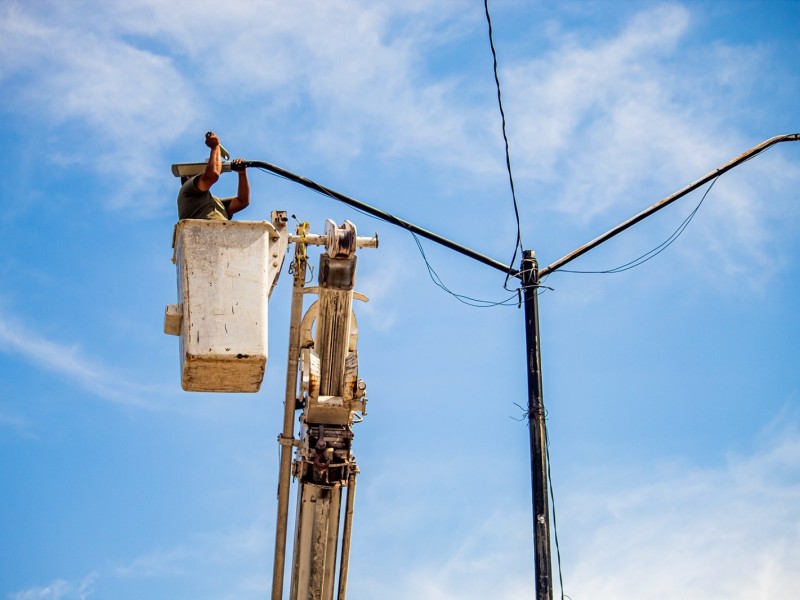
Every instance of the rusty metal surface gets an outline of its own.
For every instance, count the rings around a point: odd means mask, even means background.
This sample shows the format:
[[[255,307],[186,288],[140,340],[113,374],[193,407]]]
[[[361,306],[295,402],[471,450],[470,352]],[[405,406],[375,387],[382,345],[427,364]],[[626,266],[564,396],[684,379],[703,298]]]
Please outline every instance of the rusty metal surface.
[[[299,483],[291,590],[291,600],[333,600],[335,590],[342,599],[346,587],[352,519],[354,477],[358,470],[352,450],[354,423],[363,420],[354,413],[365,414],[366,386],[358,376],[358,330],[352,307],[354,296],[366,301],[366,297],[354,292],[356,260],[356,248],[360,247],[355,226],[347,222],[339,228],[330,220],[326,226],[325,253],[321,254],[318,285],[297,291],[298,296],[313,292],[318,297],[309,307],[298,324],[294,352],[300,359],[300,396],[294,408],[302,409],[300,438],[291,471]],[[345,527],[339,552],[339,527],[342,489],[348,487]],[[295,238],[304,244],[315,237],[303,231]],[[337,556],[341,557],[339,585],[335,586]],[[287,378],[287,387],[294,383]]]
[[[267,358],[267,313],[268,299],[280,270],[288,239],[284,226],[279,222],[275,225],[268,222],[181,220],[175,228],[175,253],[179,302],[183,314],[171,318],[171,332],[180,324],[179,339],[182,389],[189,391],[233,392],[257,392],[260,387]]]
[[[276,521],[276,533],[273,572],[272,600],[282,600],[284,579],[288,513],[292,465],[292,446],[285,442],[294,441],[294,427],[296,404],[296,397],[304,284],[306,275],[305,246],[295,243],[295,255],[291,270],[293,274],[293,289],[290,321],[289,342],[283,427],[279,442],[281,442],[281,449],[278,491],[278,505]]]
[[[348,480],[344,522],[342,538],[342,548],[339,571],[339,583],[338,587],[337,600],[346,600],[346,590],[349,571],[349,560],[354,512],[356,485],[356,478],[358,471],[357,468],[352,471]]]

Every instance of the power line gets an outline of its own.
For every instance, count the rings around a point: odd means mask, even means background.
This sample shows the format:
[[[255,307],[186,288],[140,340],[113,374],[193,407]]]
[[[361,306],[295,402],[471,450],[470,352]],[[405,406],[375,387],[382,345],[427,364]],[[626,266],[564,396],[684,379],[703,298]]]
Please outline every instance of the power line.
[[[407,229],[412,236],[415,242],[419,252],[424,262],[430,278],[436,286],[452,296],[457,300],[469,306],[480,308],[490,308],[500,306],[510,306],[519,305],[518,296],[518,291],[515,289],[513,294],[504,300],[496,301],[479,299],[455,292],[446,286],[439,275],[428,260],[420,239],[412,230]],[[356,207],[350,207],[357,212],[380,222],[393,223],[387,219],[367,212]],[[312,190],[320,195],[337,199],[323,188],[319,187],[313,187]],[[259,166],[255,166],[254,168],[283,179],[288,179],[286,177]]]
[[[545,415],[544,428],[545,444],[545,448],[547,464],[547,477],[549,485],[549,490],[551,502],[554,541],[556,549],[558,574],[562,600],[570,597],[565,595],[564,590],[563,574],[562,569],[562,563],[558,533],[556,513],[556,506],[552,482],[550,454],[549,450],[550,444]]]
[[[498,72],[498,66],[496,50],[494,45],[492,24],[488,4],[488,0],[484,0],[485,11],[488,27],[488,32],[491,52],[493,59],[493,70],[497,93],[498,104],[501,117],[502,128],[505,150],[506,164],[509,180],[516,223],[516,242],[513,256],[509,266],[511,269],[516,261],[518,251],[522,251],[521,229],[519,212],[511,166],[509,144],[507,133],[506,119],[502,101],[501,89]],[[508,290],[507,286],[509,277],[508,273],[504,283],[504,288]]]
[[[464,304],[478,308],[490,308],[498,306],[511,306],[518,305],[518,295],[517,291],[503,301],[490,301],[474,298],[451,291],[443,282],[428,260],[424,251],[422,244],[417,235],[411,232],[428,271],[430,277],[434,284]]]
[[[716,177],[711,182],[699,202],[696,206],[672,234],[663,242],[654,248],[635,259],[624,264],[610,269],[593,271],[589,270],[576,270],[560,269],[556,272],[572,273],[575,274],[612,274],[619,273],[630,270],[643,264],[658,255],[665,250],[680,237],[699,210],[707,196],[720,177]]]

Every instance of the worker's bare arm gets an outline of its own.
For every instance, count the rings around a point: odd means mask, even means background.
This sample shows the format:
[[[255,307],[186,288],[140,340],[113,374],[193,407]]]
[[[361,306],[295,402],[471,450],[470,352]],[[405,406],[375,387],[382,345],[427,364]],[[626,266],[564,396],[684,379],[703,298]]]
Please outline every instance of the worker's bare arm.
[[[210,149],[209,159],[204,172],[200,177],[195,180],[196,187],[202,192],[209,190],[216,182],[220,176],[222,167],[220,143],[218,136],[212,132],[206,133],[205,143]]]
[[[237,195],[231,202],[228,208],[228,214],[231,216],[245,208],[250,204],[250,188],[246,169],[244,165],[245,161],[243,158],[237,158],[232,163],[232,170],[236,171],[239,177]]]

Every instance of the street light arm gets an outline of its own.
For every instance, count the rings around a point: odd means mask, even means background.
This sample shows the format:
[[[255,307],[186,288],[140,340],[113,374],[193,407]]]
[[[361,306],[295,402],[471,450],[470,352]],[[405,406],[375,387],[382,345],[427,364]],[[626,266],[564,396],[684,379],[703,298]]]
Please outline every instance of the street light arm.
[[[672,203],[712,180],[762,152],[768,148],[778,143],[790,141],[800,141],[800,133],[775,136],[754,147],[699,179],[658,202],[610,230],[539,271],[539,278],[543,277],[558,270],[579,257]]]
[[[269,163],[261,161],[246,161],[245,166],[264,169],[334,199],[391,224],[398,226],[411,232],[514,277],[520,277],[519,271],[511,266],[502,263],[413,224],[372,206],[342,194],[306,178]]]

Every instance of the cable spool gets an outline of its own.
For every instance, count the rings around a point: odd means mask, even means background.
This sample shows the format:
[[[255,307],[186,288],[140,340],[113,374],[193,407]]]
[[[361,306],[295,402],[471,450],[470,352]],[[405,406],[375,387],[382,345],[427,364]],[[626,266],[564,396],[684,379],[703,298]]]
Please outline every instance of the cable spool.
[[[346,220],[340,228],[333,220],[329,219],[325,223],[326,253],[330,258],[349,258],[355,254],[357,242],[357,233],[356,226],[351,222]]]

